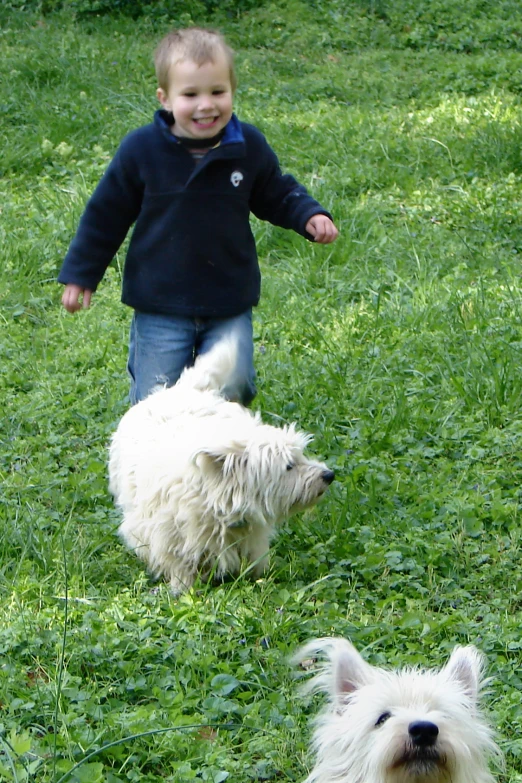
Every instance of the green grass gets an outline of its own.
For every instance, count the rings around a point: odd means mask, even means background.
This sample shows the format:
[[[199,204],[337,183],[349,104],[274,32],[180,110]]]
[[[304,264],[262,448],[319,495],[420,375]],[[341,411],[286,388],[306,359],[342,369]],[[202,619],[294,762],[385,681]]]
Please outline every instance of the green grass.
[[[503,782],[522,781],[521,637],[522,303],[519,280],[522,245],[521,18],[517,3],[375,2],[266,4],[239,18],[193,19],[222,26],[238,53],[237,114],[264,130],[282,160],[333,213],[342,233],[335,246],[315,247],[280,229],[254,222],[263,271],[263,298],[254,318],[259,395],[255,403],[269,422],[293,421],[314,434],[314,451],[336,470],[337,481],[320,507],[287,523],[274,545],[271,571],[254,586],[244,577],[216,589],[203,586],[175,601],[165,585],[153,583],[115,535],[120,520],[106,488],[106,451],[111,432],[127,406],[125,370],[129,313],[118,301],[122,251],[87,312],[71,317],[61,310],[55,277],[86,200],[124,133],[148,121],[155,106],[151,51],[169,20],[74,19],[66,13],[46,16],[3,10],[0,37],[0,348],[3,425],[0,432],[0,779],[8,781],[75,782],[304,780],[308,766],[309,716],[319,707],[302,703],[287,658],[301,642],[318,635],[348,635],[372,663],[439,665],[456,643],[474,643],[486,653],[492,682],[487,706],[507,759]]]

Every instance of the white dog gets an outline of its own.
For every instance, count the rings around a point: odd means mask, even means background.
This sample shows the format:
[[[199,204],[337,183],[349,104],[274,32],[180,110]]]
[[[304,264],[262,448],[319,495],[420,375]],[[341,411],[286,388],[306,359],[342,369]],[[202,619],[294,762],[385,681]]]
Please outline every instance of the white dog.
[[[219,393],[233,375],[237,352],[236,340],[228,338],[197,359],[194,366],[185,370],[176,385],[153,393],[128,411],[123,417],[112,439],[109,464],[110,488],[125,517],[119,531],[126,544],[146,563],[153,574],[168,578],[174,594],[190,588],[198,574],[219,579],[229,574],[239,574],[242,559],[251,563],[254,577],[261,575],[266,567],[270,540],[277,524],[295,512],[313,505],[326,490],[335,475],[325,464],[307,459],[302,452],[312,437],[299,432],[293,425],[278,428],[263,423],[259,417],[237,403],[227,401]]]
[[[326,638],[308,643],[294,658],[306,669],[314,664],[316,655],[325,655],[328,661],[306,686],[307,691],[328,693],[329,703],[317,719],[313,742],[317,762],[305,783],[446,783],[491,783],[494,779],[488,769],[488,758],[500,755],[477,704],[481,683],[482,655],[472,646],[455,648],[445,666],[439,671],[408,669],[393,672],[374,667],[365,662],[352,645],[344,639]]]

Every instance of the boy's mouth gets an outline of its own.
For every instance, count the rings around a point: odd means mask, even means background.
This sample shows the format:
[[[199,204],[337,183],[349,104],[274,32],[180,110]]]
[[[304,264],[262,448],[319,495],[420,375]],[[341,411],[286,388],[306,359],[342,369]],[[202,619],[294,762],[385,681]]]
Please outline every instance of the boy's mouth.
[[[211,116],[213,117],[194,118],[193,122],[200,128],[205,128],[212,127],[217,121],[219,117]]]

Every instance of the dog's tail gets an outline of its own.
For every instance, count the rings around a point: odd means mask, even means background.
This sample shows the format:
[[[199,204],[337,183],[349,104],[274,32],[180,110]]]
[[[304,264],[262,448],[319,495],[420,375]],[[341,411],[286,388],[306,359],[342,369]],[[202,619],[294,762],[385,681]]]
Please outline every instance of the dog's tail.
[[[193,366],[184,370],[178,382],[200,391],[211,390],[221,392],[233,379],[237,362],[238,350],[238,338],[233,334],[224,338],[217,343],[207,352],[198,356]]]

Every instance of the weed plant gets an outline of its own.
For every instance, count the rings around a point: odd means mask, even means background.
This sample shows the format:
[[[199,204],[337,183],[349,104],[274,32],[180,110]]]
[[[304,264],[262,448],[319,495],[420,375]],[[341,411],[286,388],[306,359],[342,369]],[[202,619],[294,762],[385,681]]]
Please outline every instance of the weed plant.
[[[522,181],[522,21],[518,3],[292,1],[264,5],[241,15],[193,16],[167,11],[135,20],[79,15],[65,3],[48,5],[5,3],[0,14],[0,248],[0,391],[3,415],[0,462],[0,779],[19,783],[203,781],[301,781],[306,777],[309,707],[299,699],[287,656],[314,635],[348,635],[373,664],[442,664],[454,644],[474,643],[486,653],[492,681],[487,703],[507,758],[504,783],[522,780],[521,648],[522,304],[520,289]],[[156,104],[151,51],[168,26],[193,22],[220,25],[236,49],[240,79],[236,112],[264,130],[282,160],[334,214],[342,237],[331,247],[317,247],[270,225],[254,222],[263,272],[263,295],[255,320],[258,407],[270,422],[294,421],[315,435],[314,450],[336,471],[337,481],[320,507],[287,523],[274,545],[271,571],[255,585],[244,578],[218,588],[202,586],[174,601],[165,585],[152,582],[115,536],[119,519],[107,490],[106,451],[109,437],[127,406],[126,353],[130,313],[118,302],[123,249],[97,292],[92,309],[72,317],[60,308],[56,274],[87,199],[124,133],[149,121]]]

